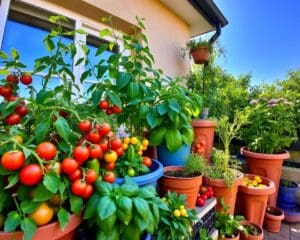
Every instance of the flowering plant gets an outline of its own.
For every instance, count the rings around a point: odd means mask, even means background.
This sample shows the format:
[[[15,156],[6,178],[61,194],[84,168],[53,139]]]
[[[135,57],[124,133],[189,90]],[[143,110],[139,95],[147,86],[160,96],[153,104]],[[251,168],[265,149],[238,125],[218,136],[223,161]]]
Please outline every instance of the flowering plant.
[[[254,99],[250,101],[250,107],[248,107],[250,111],[249,119],[249,123],[242,129],[241,134],[242,139],[248,144],[249,150],[262,153],[278,153],[282,149],[289,146],[291,143],[297,139],[296,124],[295,125],[296,118],[295,113],[293,109],[293,103],[289,102],[284,98],[279,98],[277,99]]]

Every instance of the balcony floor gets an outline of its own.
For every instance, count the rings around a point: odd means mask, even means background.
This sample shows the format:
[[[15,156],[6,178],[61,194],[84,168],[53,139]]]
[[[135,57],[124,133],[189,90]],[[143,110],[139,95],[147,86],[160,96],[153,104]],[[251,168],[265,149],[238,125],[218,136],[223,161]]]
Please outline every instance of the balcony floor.
[[[264,231],[264,240],[300,240],[300,223],[285,223],[283,222],[281,226],[281,231],[278,233],[272,233],[265,230]]]

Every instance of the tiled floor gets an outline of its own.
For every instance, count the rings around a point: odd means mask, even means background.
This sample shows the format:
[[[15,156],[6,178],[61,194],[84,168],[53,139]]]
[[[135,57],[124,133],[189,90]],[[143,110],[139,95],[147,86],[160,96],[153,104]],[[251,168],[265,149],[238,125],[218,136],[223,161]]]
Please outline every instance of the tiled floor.
[[[300,240],[300,223],[292,223],[288,224],[286,223],[282,223],[281,227],[281,231],[278,233],[271,233],[265,230],[264,233],[264,240]]]

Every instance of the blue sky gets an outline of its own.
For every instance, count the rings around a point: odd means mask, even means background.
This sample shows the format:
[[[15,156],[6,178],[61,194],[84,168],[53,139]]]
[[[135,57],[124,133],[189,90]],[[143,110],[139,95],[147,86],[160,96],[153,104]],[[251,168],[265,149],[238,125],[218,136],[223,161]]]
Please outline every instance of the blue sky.
[[[245,73],[252,73],[252,84],[259,84],[263,82],[271,83],[278,79],[284,79],[288,70],[293,70],[300,69],[300,0],[288,0],[284,1],[280,0],[214,0],[214,1],[228,20],[229,24],[222,29],[222,34],[219,39],[221,45],[225,50],[225,57],[218,62],[230,73],[237,75]]]

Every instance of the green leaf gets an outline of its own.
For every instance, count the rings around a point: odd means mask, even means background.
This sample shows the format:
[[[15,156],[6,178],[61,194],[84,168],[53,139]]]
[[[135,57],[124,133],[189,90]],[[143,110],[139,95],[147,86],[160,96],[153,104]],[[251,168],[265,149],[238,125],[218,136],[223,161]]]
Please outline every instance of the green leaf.
[[[67,142],[69,142],[69,137],[71,134],[71,130],[69,125],[65,118],[61,117],[58,117],[58,118],[55,122],[54,124],[56,128],[56,129],[61,137]]]
[[[98,215],[101,220],[104,220],[109,217],[115,214],[117,209],[114,201],[108,196],[103,196],[98,203],[97,209]]]
[[[75,66],[76,66],[80,65],[85,59],[86,58],[80,58],[76,61]]]
[[[50,52],[54,50],[55,46],[55,45],[51,37],[47,36],[44,40],[45,45],[47,50]]]
[[[160,103],[162,104],[158,104],[156,108],[158,113],[162,116],[163,115],[168,112],[169,108],[168,110],[168,107],[166,103]]]
[[[130,106],[139,104],[142,100],[138,98],[136,98],[128,102],[127,106]]]
[[[102,29],[99,33],[99,37],[102,38],[106,36],[111,34],[111,31],[108,29]]]
[[[53,193],[56,193],[58,190],[59,189],[60,179],[56,172],[52,171],[51,171],[46,174],[45,174],[43,179],[43,183],[46,188]]]
[[[0,75],[8,75],[9,74],[9,70],[7,69],[0,69]]]
[[[154,128],[157,124],[157,122],[153,112],[151,111],[147,113],[146,118],[147,122],[151,128]]]
[[[23,212],[23,213],[27,214],[25,213],[31,213],[37,209],[41,204],[40,202],[34,202],[30,200],[26,200],[22,202],[21,205],[20,205]]]
[[[36,142],[38,142],[38,143],[43,141],[49,130],[50,126],[50,119],[46,119],[45,121],[42,121],[36,125],[36,127],[34,131]]]
[[[131,75],[129,73],[125,72],[119,72],[118,76],[117,77],[116,82],[118,90],[119,90],[125,87],[131,79]]]
[[[101,197],[99,194],[93,194],[89,199],[86,205],[84,212],[84,219],[92,219],[96,217],[97,211],[95,211],[95,206],[98,206],[98,203]]]
[[[130,82],[127,89],[127,94],[130,99],[132,99],[136,98],[139,94],[139,84],[135,82]]]
[[[180,108],[179,105],[176,100],[172,99],[169,99],[168,102],[169,104],[169,108],[173,110],[175,112],[179,113],[180,112]]]
[[[113,188],[112,184],[108,183],[109,182],[100,181],[96,181],[95,184],[94,184],[97,191],[98,192],[102,195],[107,196],[112,192]]]
[[[102,230],[108,233],[112,231],[115,227],[116,222],[117,218],[117,215],[116,214],[112,214],[112,215],[104,219],[105,220],[98,220],[98,225],[102,227],[101,228]]]
[[[117,207],[117,213],[118,219],[122,221],[125,225],[128,225],[132,218],[132,208],[133,206],[131,198],[125,196],[121,196],[117,199],[116,203]]]
[[[33,200],[33,201],[38,202],[39,202],[48,200],[55,194],[53,193],[46,188],[43,184],[39,184],[34,191]]]
[[[96,53],[95,56],[97,56],[101,54],[107,50],[108,46],[107,44],[101,44],[98,48]]]
[[[116,105],[121,108],[122,108],[122,103],[119,95],[115,92],[110,91],[112,92],[107,92],[108,97],[112,104],[113,103],[115,105]]]
[[[37,229],[37,225],[36,224],[33,220],[28,218],[24,218],[21,222],[21,228],[24,233],[24,240],[31,240]]]
[[[13,48],[11,50],[11,54],[14,60],[18,60],[19,58],[19,54],[17,50]]]
[[[85,79],[86,81],[87,77],[91,75],[91,71],[89,68],[88,70],[82,73],[80,80],[81,84]]]
[[[15,175],[10,175],[8,178],[8,184],[9,185],[5,186],[5,189],[11,188],[13,186],[17,183],[19,179],[19,175],[17,174],[13,174]]]
[[[0,51],[0,58],[4,59],[8,59],[9,57],[4,51]]]
[[[109,45],[109,50],[112,51],[113,51],[113,49],[115,45],[115,43],[114,42],[110,42]]]
[[[48,91],[43,89],[39,91],[36,96],[36,102],[39,104],[43,104],[47,101],[45,100],[48,100],[53,97],[53,93],[52,91]]]
[[[13,211],[9,212],[6,219],[4,223],[4,231],[7,232],[15,231],[18,226],[20,225],[21,221],[21,217],[17,211]]]
[[[138,197],[135,197],[134,199],[133,197],[133,201],[135,209],[141,217],[145,220],[147,220],[147,219],[149,215],[150,210],[149,207],[148,202],[142,198]]]
[[[73,212],[78,215],[79,215],[83,207],[83,199],[80,197],[76,196],[72,194],[71,194],[70,198],[71,210]]]
[[[166,132],[165,137],[167,148],[172,152],[174,152],[180,148],[182,144],[182,137],[180,131],[178,129],[172,128],[173,129],[168,129]]]
[[[183,128],[181,132],[182,136],[182,141],[186,144],[191,145],[194,139],[194,129],[191,127],[187,128]]]
[[[60,228],[63,230],[67,225],[69,221],[70,217],[70,213],[63,208],[59,208],[61,209],[58,212],[57,217],[58,215],[58,219],[60,226]]]
[[[151,132],[150,137],[150,145],[155,146],[161,145],[164,139],[165,135],[167,131],[167,128],[166,127],[162,127],[158,129]]]

